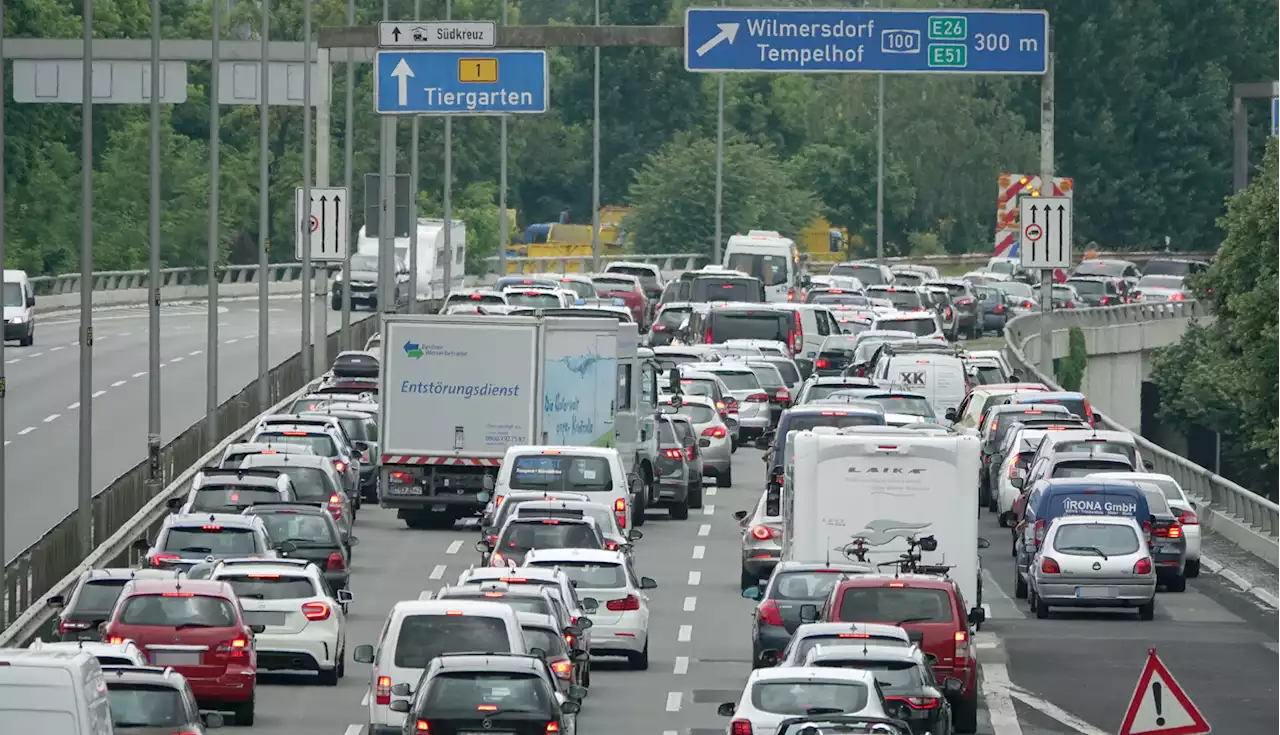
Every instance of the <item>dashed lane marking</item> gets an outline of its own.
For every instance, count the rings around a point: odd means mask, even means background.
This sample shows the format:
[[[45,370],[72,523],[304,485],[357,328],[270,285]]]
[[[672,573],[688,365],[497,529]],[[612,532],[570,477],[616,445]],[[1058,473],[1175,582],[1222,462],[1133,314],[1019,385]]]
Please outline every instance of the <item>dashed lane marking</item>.
[[[137,378],[147,375],[147,371],[138,371],[140,372],[136,372],[130,377]]]
[[[75,410],[79,408],[80,404],[81,403],[77,401],[67,406],[67,410]]]
[[[693,626],[689,624],[680,625],[678,632],[678,642],[686,643],[691,641]]]
[[[43,423],[50,423],[58,419],[62,415],[54,413],[48,416],[43,419]]]
[[[1022,731],[1010,693],[1011,682],[1005,664],[983,664],[982,668],[983,678],[983,696],[986,703],[991,726],[995,735],[1022,735]]]
[[[184,358],[181,356],[177,356],[172,358],[169,362],[174,363],[181,362]]]
[[[711,528],[710,524],[702,524],[699,528],[697,535],[703,537],[709,536]]]
[[[237,338],[233,338],[225,341],[225,344],[229,345],[237,343],[240,340]]]
[[[1007,694],[1013,698],[1049,717],[1073,729],[1081,735],[1107,735],[1107,732],[1095,727],[1046,700],[1040,698],[1011,684]],[[993,727],[997,735],[1020,735],[1021,730],[1000,730],[994,728],[994,716],[992,720]],[[984,666],[984,676],[988,667]]]
[[[447,568],[446,565],[441,564],[434,567],[429,575],[429,579],[436,580],[442,579]]]
[[[42,352],[35,352],[28,355],[26,356],[30,358],[35,358],[40,356],[44,353]]]
[[[352,724],[353,725],[348,725],[344,734],[345,735],[361,735],[364,729],[364,725]]]
[[[5,361],[5,364],[12,364],[20,362],[22,358],[14,358]]]
[[[457,554],[463,545],[463,541],[459,539],[452,542],[446,550],[446,554],[452,555]]]
[[[361,707],[367,707],[371,696],[371,691],[367,688],[361,699]]]
[[[120,380],[113,382],[111,385],[112,388],[123,386],[126,382],[126,380]]]
[[[37,427],[26,427],[18,432],[18,435],[23,436],[35,431]]]
[[[676,712],[680,711],[682,699],[682,692],[669,692],[667,696],[666,707],[666,711],[671,712]]]
[[[10,440],[5,440],[4,442],[4,446],[7,446],[13,442]]]
[[[56,347],[52,347],[48,350],[51,352],[59,351],[65,348],[62,346],[54,346]]]
[[[93,393],[91,397],[95,399],[100,397],[106,393],[106,390],[100,390]]]
[[[697,600],[696,596],[685,596],[683,604],[683,612],[695,612]]]
[[[714,514],[715,510],[715,505],[705,505],[703,509],[703,516],[710,516]]]
[[[708,497],[716,497],[718,490],[718,486],[713,485],[705,489],[705,495]]]
[[[687,674],[689,663],[688,657],[682,656],[677,656],[674,663],[673,672],[674,675],[683,675]]]
[[[688,586],[697,586],[700,584],[701,576],[701,571],[690,571],[688,575]]]
[[[706,547],[701,545],[698,545],[693,548],[692,558],[696,560],[703,559],[705,555]]]
[[[188,352],[188,356],[193,357],[197,356],[203,353],[203,350],[196,350],[189,353]]]
[[[430,600],[434,594],[432,590],[425,590],[420,593],[418,600]]]

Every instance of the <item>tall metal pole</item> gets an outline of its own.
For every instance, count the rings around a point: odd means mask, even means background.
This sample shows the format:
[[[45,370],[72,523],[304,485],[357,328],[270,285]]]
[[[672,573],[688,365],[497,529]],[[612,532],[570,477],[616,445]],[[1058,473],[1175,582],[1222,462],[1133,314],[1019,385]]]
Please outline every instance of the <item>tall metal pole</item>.
[[[303,0],[303,40],[304,44],[303,111],[304,116],[302,156],[303,218],[297,229],[297,236],[301,244],[302,280],[301,286],[302,294],[301,316],[302,330],[301,356],[304,382],[310,380],[313,374],[311,322],[312,290],[311,227],[312,210],[311,206],[312,158],[314,154],[312,146],[312,72],[311,39],[312,0]]]
[[[6,508],[5,499],[6,487],[5,478],[6,474],[5,427],[5,395],[7,391],[4,363],[4,335],[0,333],[0,584],[4,589],[8,589],[4,566],[8,559],[5,549],[6,539],[5,529],[6,521]],[[0,92],[0,270],[3,270],[5,255],[5,230],[3,213],[5,212],[5,185],[3,173],[5,169],[5,158],[4,154],[5,138],[4,118],[5,112],[5,94]],[[0,80],[5,69],[4,38],[4,5],[0,2]],[[5,613],[0,611],[0,621],[5,620]]]
[[[714,210],[714,241],[713,250],[714,258],[713,262],[718,265],[721,261],[721,251],[723,239],[723,175],[724,153],[724,114],[725,78],[723,74],[717,76],[717,129],[716,148]],[[720,0],[719,5],[724,7],[724,0]]]
[[[593,50],[594,65],[593,84],[593,103],[592,190],[592,240],[593,270],[598,273],[601,269],[600,210],[600,68],[600,47],[596,46]],[[594,24],[598,27],[601,23],[600,0],[594,0]]]
[[[149,246],[149,287],[151,292],[149,301],[148,406],[148,482],[152,484],[152,492],[158,491],[157,485],[162,481],[160,460],[162,405],[160,358],[161,342],[160,304],[161,296],[161,244],[160,239],[161,171],[160,132],[161,127],[160,90],[161,0],[151,0],[150,88],[149,163],[149,197],[148,220]],[[209,304],[210,314],[215,313],[212,303]]]
[[[210,124],[210,185],[208,251],[207,255],[208,309],[206,360],[207,395],[206,400],[206,418],[210,442],[215,443],[221,439],[218,421],[218,371],[219,367],[218,338],[218,290],[217,267],[219,248],[220,144],[220,115],[219,94],[221,26],[221,0],[213,0],[211,4],[212,32],[210,96],[211,111]],[[158,23],[153,26],[153,39],[159,36]],[[152,0],[158,5],[159,0]]]
[[[384,116],[381,121],[379,178],[380,198],[378,268],[378,309],[384,314],[394,311],[393,295],[394,261],[395,186],[394,177],[394,156],[392,152],[396,143],[396,117]],[[382,20],[389,20],[389,0],[382,0]]]
[[[409,296],[408,313],[417,312],[419,259],[418,246],[418,207],[417,203],[418,193],[420,121],[418,116],[414,116],[411,122],[411,150],[409,168],[409,269],[410,273],[409,284]],[[421,0],[414,0],[414,18],[418,21],[421,17]]]
[[[503,114],[500,118],[500,172],[498,213],[499,217],[498,268],[499,277],[506,275],[506,256],[510,240],[509,223],[507,208],[508,178],[508,116]],[[508,0],[502,0],[501,11],[501,25],[506,26],[508,22]]]
[[[1051,195],[1053,191],[1054,161],[1054,79],[1055,55],[1052,34],[1049,38],[1049,49],[1046,72],[1042,79],[1041,98],[1041,148],[1040,153],[1041,191]],[[1051,317],[1053,309],[1052,292],[1054,273],[1053,269],[1043,269],[1041,273],[1041,303],[1039,371],[1048,377],[1053,378],[1053,350]]]
[[[264,410],[270,406],[270,387],[266,378],[270,368],[269,355],[268,278],[269,269],[270,225],[269,196],[269,62],[270,0],[262,0],[261,54],[260,70],[261,78],[259,121],[259,219],[258,326],[258,368],[257,395],[258,411]]]
[[[444,125],[444,179],[443,202],[444,247],[445,253],[443,279],[443,291],[442,298],[446,299],[451,291],[453,279],[454,249],[452,240],[452,116],[445,116]],[[452,0],[446,0],[446,20],[452,20]]]
[[[876,257],[877,263],[883,264],[884,260],[884,160],[885,153],[884,140],[884,112],[885,90],[885,74],[878,74],[877,116],[877,177],[876,200]]]
[[[93,550],[92,481],[92,378],[93,342],[92,311],[93,262],[92,253],[93,231],[93,68],[92,47],[93,25],[93,0],[83,0],[82,123],[81,150],[81,209],[79,383],[80,414],[78,444],[78,534],[82,555],[86,556]],[[152,289],[158,289],[158,284],[152,282]]]
[[[350,49],[346,49],[348,54],[345,66],[346,79],[345,96],[344,159],[344,183],[349,203],[354,200],[353,191],[353,150],[354,128],[353,94],[354,80],[354,64]],[[350,326],[351,314],[351,249],[349,246],[343,260],[340,341],[343,350],[355,349],[351,342]],[[355,11],[354,0],[347,0],[347,26],[355,26]],[[349,222],[343,224],[351,229]]]

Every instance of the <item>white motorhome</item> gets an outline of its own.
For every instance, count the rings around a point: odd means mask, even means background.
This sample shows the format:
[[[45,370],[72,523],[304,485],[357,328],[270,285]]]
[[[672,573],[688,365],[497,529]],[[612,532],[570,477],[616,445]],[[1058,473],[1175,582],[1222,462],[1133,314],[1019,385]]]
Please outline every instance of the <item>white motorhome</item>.
[[[418,299],[426,300],[444,297],[444,264],[445,252],[444,233],[445,229],[443,220],[420,218],[417,225],[417,272],[411,276],[416,278]],[[451,245],[454,251],[453,264],[450,276],[453,283],[451,290],[461,288],[465,281],[466,225],[462,220],[451,220]],[[377,237],[369,237],[362,226],[357,235],[356,254],[378,256],[380,242]],[[396,253],[406,266],[410,264],[410,237],[396,237],[395,242]]]
[[[923,564],[952,566],[948,576],[957,582],[966,600],[981,602],[977,504],[980,441],[976,437],[907,428],[865,426],[846,428],[823,427],[794,433],[789,440],[792,453],[786,464],[781,498],[783,521],[783,560],[807,562],[843,561],[842,549],[860,537],[871,550],[866,560],[873,564],[896,560],[907,551],[908,538],[934,536],[938,550],[923,554]]]
[[[793,300],[799,283],[799,253],[794,241],[780,235],[777,231],[752,230],[746,235],[734,235],[729,238],[724,251],[722,266],[726,268],[741,272],[758,279],[764,284],[766,302],[785,302]]]

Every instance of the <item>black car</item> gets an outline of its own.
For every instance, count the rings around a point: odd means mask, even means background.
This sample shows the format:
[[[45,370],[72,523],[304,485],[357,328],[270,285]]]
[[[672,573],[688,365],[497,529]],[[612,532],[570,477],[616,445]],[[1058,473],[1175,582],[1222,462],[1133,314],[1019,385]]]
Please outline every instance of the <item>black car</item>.
[[[984,316],[983,311],[970,283],[962,279],[941,279],[926,281],[926,286],[940,286],[946,288],[951,298],[957,314],[957,323],[958,331],[966,332],[969,338],[974,339],[981,337],[984,330]]]
[[[791,395],[786,376],[782,373],[783,366],[779,363],[763,359],[748,358],[747,364],[752,369],[769,399],[771,414],[771,426],[776,426],[781,414],[791,404]],[[777,358],[782,361],[787,358]]]
[[[1074,276],[1065,281],[1068,285],[1072,286],[1080,297],[1081,305],[1088,307],[1114,306],[1125,303],[1128,289],[1127,285],[1122,279],[1106,276]]]
[[[1210,269],[1210,264],[1204,261],[1191,259],[1171,257],[1160,257],[1150,260],[1142,270],[1143,275],[1158,275],[1187,276],[1204,272]]]
[[[343,533],[323,503],[271,503],[255,505],[244,510],[243,515],[254,515],[263,519],[273,543],[291,542],[294,548],[286,555],[291,558],[308,560],[319,566],[333,590],[349,589],[350,567],[353,546],[358,544],[358,538]],[[313,522],[299,523],[299,516],[312,516],[325,521],[326,532],[320,532],[320,524]]]
[[[760,668],[766,665],[759,655],[766,650],[781,651],[785,649],[796,629],[801,625],[800,608],[806,604],[822,604],[834,586],[848,575],[868,572],[868,567],[839,562],[825,563],[807,563],[781,560],[775,567],[772,574],[758,585],[746,588],[741,595],[759,603],[753,612],[752,626],[753,668]]]
[[[884,710],[889,716],[908,723],[912,735],[952,732],[952,716],[951,707],[943,691],[939,688],[929,659],[915,647],[897,647],[878,646],[868,649],[847,646],[843,652],[838,649],[831,655],[816,654],[810,665],[820,668],[840,668],[864,670],[872,672],[884,695]],[[948,687],[958,694],[960,687],[959,679],[950,679],[956,683]]]
[[[1010,303],[1004,292],[992,286],[975,286],[973,290],[980,303],[984,313],[983,320],[984,329],[993,331],[998,335],[1002,335],[1006,323],[1012,316]]]
[[[650,327],[650,331],[647,337],[647,344],[651,347],[669,346],[677,338],[683,339],[680,333],[680,327],[689,317],[694,308],[691,303],[664,303],[658,307],[658,311]]]
[[[820,377],[839,376],[843,374],[844,370],[852,364],[857,338],[852,335],[831,335],[824,340],[814,363],[814,374]]]
[[[90,569],[83,574],[68,599],[61,595],[52,596],[47,599],[48,605],[60,611],[57,620],[57,639],[61,641],[101,641],[99,625],[108,619],[125,584],[135,578],[174,577],[177,571],[171,570],[120,568]]]

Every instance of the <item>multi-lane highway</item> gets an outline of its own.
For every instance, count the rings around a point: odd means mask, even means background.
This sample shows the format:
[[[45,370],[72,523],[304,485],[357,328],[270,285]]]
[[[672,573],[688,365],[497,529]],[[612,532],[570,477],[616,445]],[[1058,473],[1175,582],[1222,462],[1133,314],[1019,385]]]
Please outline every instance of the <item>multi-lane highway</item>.
[[[1218,733],[1273,733],[1280,729],[1276,711],[1277,615],[1212,575],[1192,580],[1185,594],[1159,594],[1155,621],[1146,622],[1115,614],[1067,613],[1039,621],[1007,596],[1013,575],[1007,534],[984,514],[982,532],[993,544],[984,557],[988,621],[976,638],[982,667],[984,700],[979,730],[983,735],[1115,734],[1150,647],[1154,646]],[[749,616],[752,604],[738,596],[739,528],[731,513],[754,504],[763,488],[760,452],[744,448],[734,456],[736,487],[727,489],[707,488],[706,509],[679,523],[653,512],[637,547],[638,572],[655,578],[660,586],[651,592],[651,666],[647,672],[628,671],[619,659],[593,660],[593,685],[578,724],[578,735],[723,735],[728,723],[715,712],[718,703],[737,699],[750,668]],[[448,583],[476,559],[474,528],[442,532],[409,531],[389,512],[366,505],[357,522],[358,545],[352,583],[356,598],[348,619],[348,652],[360,643],[375,643],[386,614],[396,600],[417,598]],[[267,735],[362,735],[367,721],[368,666],[348,662],[346,676],[336,689],[318,686],[305,676],[260,676],[255,732]]]
[[[37,343],[29,348],[6,344],[5,367],[8,389],[6,399],[6,561],[18,553],[76,508],[79,405],[78,312],[47,314],[38,319]],[[94,312],[93,421],[93,486],[96,493],[146,457],[148,422],[148,313],[145,306],[100,309]],[[206,390],[207,306],[205,302],[164,304],[161,314],[162,437],[165,443],[200,419],[205,414]],[[229,399],[257,377],[258,312],[256,299],[223,301],[219,307],[219,402]],[[270,299],[270,360],[273,367],[301,349],[300,297],[292,294]],[[338,319],[331,313],[328,325],[335,331]]]

